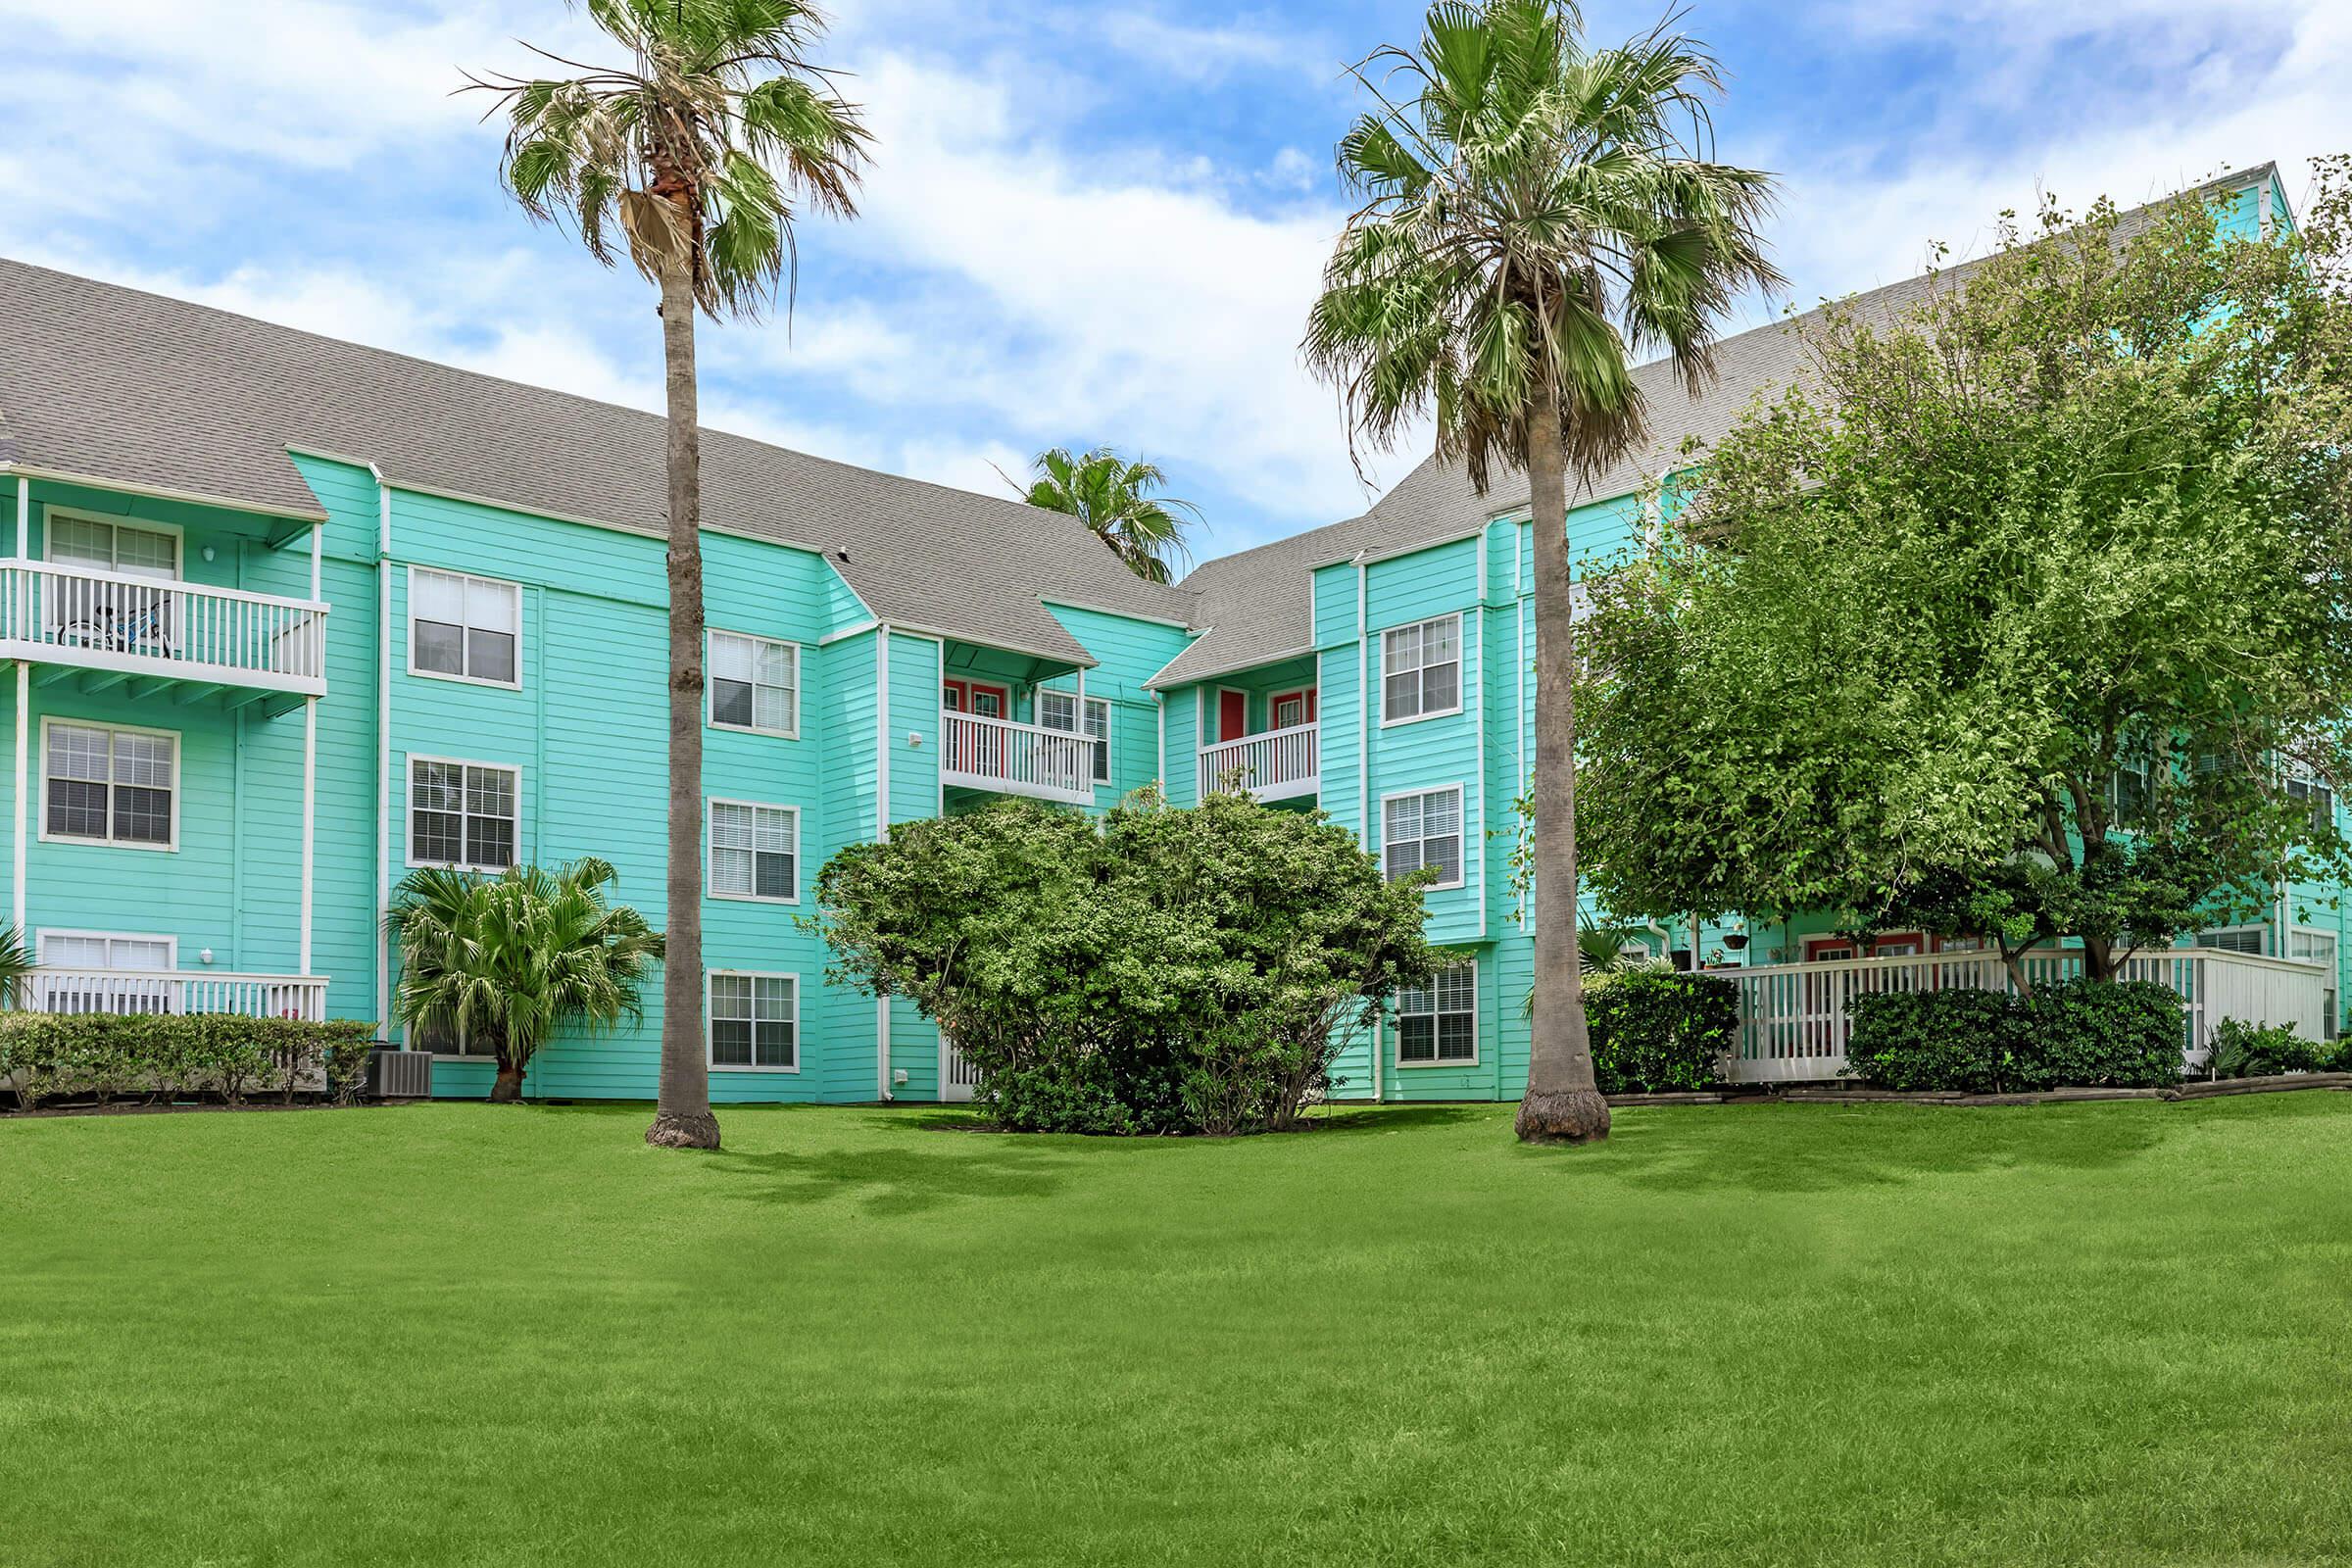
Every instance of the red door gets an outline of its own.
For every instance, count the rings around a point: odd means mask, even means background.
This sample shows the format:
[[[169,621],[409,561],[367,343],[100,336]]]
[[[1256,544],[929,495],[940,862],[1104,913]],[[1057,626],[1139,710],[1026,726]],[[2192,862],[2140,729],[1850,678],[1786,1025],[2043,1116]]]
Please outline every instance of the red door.
[[[1225,690],[1219,692],[1218,722],[1218,740],[1225,741],[1241,738],[1248,733],[1247,710],[1247,695],[1241,692]]]

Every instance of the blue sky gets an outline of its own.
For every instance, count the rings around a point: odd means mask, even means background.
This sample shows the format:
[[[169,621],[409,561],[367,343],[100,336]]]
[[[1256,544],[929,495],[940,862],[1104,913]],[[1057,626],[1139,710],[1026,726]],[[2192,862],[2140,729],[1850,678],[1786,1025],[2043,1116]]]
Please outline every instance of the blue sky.
[[[1299,369],[1295,348],[1319,263],[1343,213],[1329,151],[1358,104],[1343,64],[1416,31],[1420,8],[1397,0],[1258,6],[1164,0],[838,0],[824,58],[846,69],[879,140],[858,221],[804,225],[802,290],[794,318],[705,330],[705,410],[709,422],[851,462],[986,490],[1044,445],[1108,442],[1156,460],[1210,517],[1198,552],[1211,556],[1360,512],[1366,502],[1332,397]],[[0,0],[12,61],[0,111],[0,252],[542,384],[658,409],[659,344],[649,289],[632,273],[601,271],[564,236],[530,227],[494,188],[497,134],[453,88],[461,69],[525,69],[517,37],[570,52],[596,46],[559,0],[364,5],[360,0]],[[1783,175],[1775,250],[1802,304],[1915,272],[1933,239],[1979,251],[1999,209],[2029,205],[2041,184],[2076,206],[2101,192],[2139,200],[2224,169],[2278,159],[2298,193],[2312,154],[2352,149],[2352,7],[2335,0],[1694,0],[1683,24],[1712,44],[1733,76],[1719,119],[1720,154]],[[1644,28],[1657,10],[1608,2],[1588,11],[1597,38]],[[1419,453],[1372,462],[1373,483],[1394,481]]]

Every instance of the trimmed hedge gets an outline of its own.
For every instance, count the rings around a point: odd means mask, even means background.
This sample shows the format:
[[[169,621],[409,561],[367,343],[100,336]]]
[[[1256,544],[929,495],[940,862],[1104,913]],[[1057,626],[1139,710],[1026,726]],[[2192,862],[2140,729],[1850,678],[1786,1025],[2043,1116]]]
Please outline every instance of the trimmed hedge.
[[[1649,1093],[1710,1089],[1722,1079],[1722,1063],[1737,1043],[1739,1017],[1737,985],[1719,976],[1643,968],[1587,981],[1586,1005],[1597,1087],[1605,1094]]]
[[[2185,1028],[2184,1004],[2170,988],[2149,982],[2096,982],[2081,979],[2045,987],[2030,999],[1975,990],[1893,992],[1858,997],[1853,1003],[1847,1072],[1881,1088],[1905,1092],[2014,1093],[2069,1087],[2161,1087],[2180,1081]]]
[[[133,1097],[148,1103],[211,1094],[233,1105],[269,1094],[289,1102],[310,1084],[322,1082],[326,1096],[338,1103],[353,1103],[363,1091],[377,1026],[358,1020],[309,1021],[223,1013],[124,1015],[0,1012],[0,1077],[14,1076],[22,1109],[68,1095],[88,1096],[102,1104]]]

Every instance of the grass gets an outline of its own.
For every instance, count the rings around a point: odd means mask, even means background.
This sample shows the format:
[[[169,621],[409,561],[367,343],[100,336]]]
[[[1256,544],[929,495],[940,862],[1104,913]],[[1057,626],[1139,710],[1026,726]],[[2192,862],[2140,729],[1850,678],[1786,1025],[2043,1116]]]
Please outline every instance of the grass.
[[[1632,1109],[1600,1150],[1519,1150],[1504,1106],[1354,1112],[1290,1139],[1118,1143],[958,1134],[926,1110],[732,1109],[718,1156],[657,1153],[639,1143],[644,1108],[418,1108],[12,1121],[0,1138],[0,1562],[47,1563],[2340,1563],[2352,1538],[2352,1095],[2307,1094],[2228,1101],[1981,1110],[1819,1106]]]

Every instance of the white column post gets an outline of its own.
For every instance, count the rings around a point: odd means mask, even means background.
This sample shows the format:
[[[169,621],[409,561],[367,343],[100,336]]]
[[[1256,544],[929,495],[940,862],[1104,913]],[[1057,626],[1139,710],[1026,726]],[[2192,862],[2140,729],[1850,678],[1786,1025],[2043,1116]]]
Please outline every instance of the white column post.
[[[314,603],[321,599],[322,575],[322,544],[323,524],[315,523],[310,530],[310,598]]]
[[[12,921],[20,940],[24,940],[26,918],[27,837],[29,832],[28,791],[29,663],[20,660],[17,664],[14,746],[14,805],[15,820],[12,836]]]
[[[391,840],[389,775],[391,753],[391,683],[394,630],[392,624],[392,494],[379,468],[369,466],[378,486],[377,597],[377,642],[376,747],[372,800],[374,819],[375,897],[372,922],[376,928],[374,1010],[379,1039],[391,1041],[389,983],[390,943],[381,921],[390,897],[390,846]]]
[[[1087,744],[1088,730],[1086,720],[1085,671],[1082,665],[1075,673],[1074,725],[1081,746]],[[1079,752],[1083,767],[1083,778],[1091,790],[1093,779],[1093,753]]]
[[[314,697],[305,700],[299,957],[299,972],[308,977],[313,971],[313,919],[314,906],[318,699]]]
[[[20,562],[29,562],[29,483],[25,475],[20,474],[17,479],[16,555]]]

